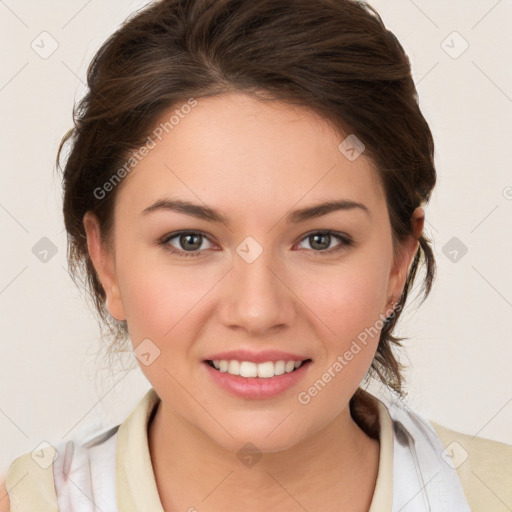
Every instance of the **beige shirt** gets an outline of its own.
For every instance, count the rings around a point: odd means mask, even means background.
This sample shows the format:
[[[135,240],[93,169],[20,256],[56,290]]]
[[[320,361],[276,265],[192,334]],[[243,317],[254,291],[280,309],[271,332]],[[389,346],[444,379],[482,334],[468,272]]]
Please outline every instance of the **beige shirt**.
[[[128,417],[119,427],[116,433],[115,470],[114,488],[118,512],[163,512],[157,489],[150,456],[147,432],[148,422],[159,398],[152,387]],[[431,421],[446,448],[456,441],[468,452],[468,459],[457,468],[467,500],[474,512],[510,512],[512,508],[512,446],[502,443],[455,432]],[[14,460],[7,473],[6,486],[11,504],[11,512],[31,511],[46,512],[59,512],[53,468],[51,464],[46,470],[36,463],[29,452]],[[378,410],[380,430],[379,434],[380,450],[378,476],[369,512],[391,512],[393,495],[393,423],[386,407],[380,400],[368,394],[375,403]],[[102,512],[111,512],[102,508]]]
[[[152,410],[158,400],[156,393],[150,393],[145,398],[146,402],[132,413],[131,417],[120,427],[118,434],[119,447],[124,447],[117,459],[117,483],[119,506],[119,510],[123,512],[140,512],[144,510],[163,512],[159,498],[152,468],[147,439],[147,423]],[[391,511],[392,491],[392,457],[393,441],[391,420],[384,405],[379,402],[379,412],[383,419],[381,428],[379,470],[370,512]],[[139,461],[139,465],[132,465],[130,461]]]

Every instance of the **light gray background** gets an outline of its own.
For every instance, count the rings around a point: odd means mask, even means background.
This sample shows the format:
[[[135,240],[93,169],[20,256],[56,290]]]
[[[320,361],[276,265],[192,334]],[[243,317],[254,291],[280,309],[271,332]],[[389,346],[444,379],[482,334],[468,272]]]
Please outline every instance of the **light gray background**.
[[[411,58],[421,106],[434,134],[439,183],[427,211],[427,233],[434,237],[439,276],[429,300],[418,310],[411,306],[403,320],[399,334],[410,336],[401,360],[408,365],[408,404],[424,416],[459,431],[512,444],[511,314],[512,310],[512,67],[512,1],[376,0],[372,2]],[[96,356],[100,347],[97,325],[82,296],[67,274],[65,234],[62,223],[60,182],[53,170],[59,139],[71,125],[72,104],[82,96],[86,68],[94,53],[126,16],[147,3],[143,1],[101,0],[0,0],[2,65],[0,69],[1,151],[0,225],[1,235],[0,302],[1,347],[0,370],[0,476],[15,456],[32,450],[44,440],[54,444],[122,421],[150,386],[139,369],[124,373],[119,365],[109,374],[106,362]],[[43,263],[31,250],[45,236],[55,244],[58,253]],[[49,51],[52,41],[45,31],[59,44],[55,52],[44,59],[30,46]],[[467,249],[467,255],[448,243],[455,236]]]

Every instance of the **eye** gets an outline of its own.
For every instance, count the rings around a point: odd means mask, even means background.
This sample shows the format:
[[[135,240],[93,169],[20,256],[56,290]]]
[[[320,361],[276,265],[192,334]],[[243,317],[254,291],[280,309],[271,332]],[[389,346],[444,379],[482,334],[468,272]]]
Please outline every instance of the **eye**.
[[[211,243],[209,239],[204,233],[193,231],[182,231],[167,235],[158,243],[172,254],[186,257],[195,256],[201,256],[205,250],[212,247],[202,247],[205,240]],[[328,255],[344,249],[354,244],[351,237],[345,234],[329,231],[318,231],[307,234],[300,242],[308,241],[314,253],[321,255]],[[340,243],[331,248],[331,243],[336,240]],[[176,239],[174,244],[170,242]]]
[[[178,254],[181,256],[200,256],[203,250],[208,249],[201,246],[204,240],[210,241],[203,233],[192,231],[184,231],[176,233],[168,235],[158,243],[173,254]],[[170,242],[176,238],[177,247]]]
[[[348,235],[330,231],[319,231],[310,233],[304,237],[301,242],[308,241],[314,252],[320,255],[332,254],[334,252],[340,251],[353,244],[352,240]],[[338,240],[339,244],[330,248],[332,240]]]

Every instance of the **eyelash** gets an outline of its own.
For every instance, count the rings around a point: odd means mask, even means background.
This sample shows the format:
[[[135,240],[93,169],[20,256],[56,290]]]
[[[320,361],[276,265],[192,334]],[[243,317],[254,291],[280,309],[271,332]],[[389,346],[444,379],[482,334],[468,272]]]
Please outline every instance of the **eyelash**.
[[[321,256],[330,255],[353,245],[353,240],[348,235],[328,230],[323,231],[314,231],[305,235],[299,242],[302,242],[312,236],[317,234],[324,235],[329,235],[335,238],[341,243],[333,248],[319,251],[311,250],[309,251]],[[159,241],[158,245],[161,246],[172,254],[176,254],[180,256],[189,257],[194,257],[201,256],[204,250],[190,251],[183,251],[175,248],[169,245],[169,241],[182,235],[186,234],[202,236],[212,243],[214,243],[204,233],[197,231],[179,231],[165,236],[164,238]]]

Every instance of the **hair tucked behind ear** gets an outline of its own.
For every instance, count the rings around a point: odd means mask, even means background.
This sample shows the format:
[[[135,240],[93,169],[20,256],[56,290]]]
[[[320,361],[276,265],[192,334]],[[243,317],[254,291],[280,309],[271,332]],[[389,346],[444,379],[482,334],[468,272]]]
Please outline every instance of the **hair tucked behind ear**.
[[[104,307],[105,295],[88,255],[82,219],[86,211],[97,214],[104,239],[108,241],[113,221],[113,208],[120,186],[101,197],[95,191],[113,177],[134,150],[142,145],[158,119],[166,109],[185,104],[187,100],[234,91],[243,92],[265,101],[278,100],[309,108],[331,122],[343,136],[354,133],[365,145],[365,155],[373,161],[385,190],[394,239],[398,244],[411,234],[410,218],[421,201],[428,201],[436,180],[433,137],[420,109],[408,58],[395,36],[387,30],[377,12],[365,2],[352,0],[161,0],[135,13],[100,48],[89,67],[87,75],[88,92],[74,110],[75,126],[63,138],[57,158],[58,166],[64,144],[69,143],[70,151],[63,170],[64,218],[68,236],[68,258],[74,278],[83,277],[101,319],[108,328],[115,347],[127,337],[126,324],[114,321]],[[392,351],[401,341],[392,334],[422,261],[425,268],[424,297],[429,293],[435,273],[434,257],[427,239],[421,235],[419,248],[395,312],[386,322],[381,332],[377,353],[369,370],[398,394],[403,394],[402,368]]]

